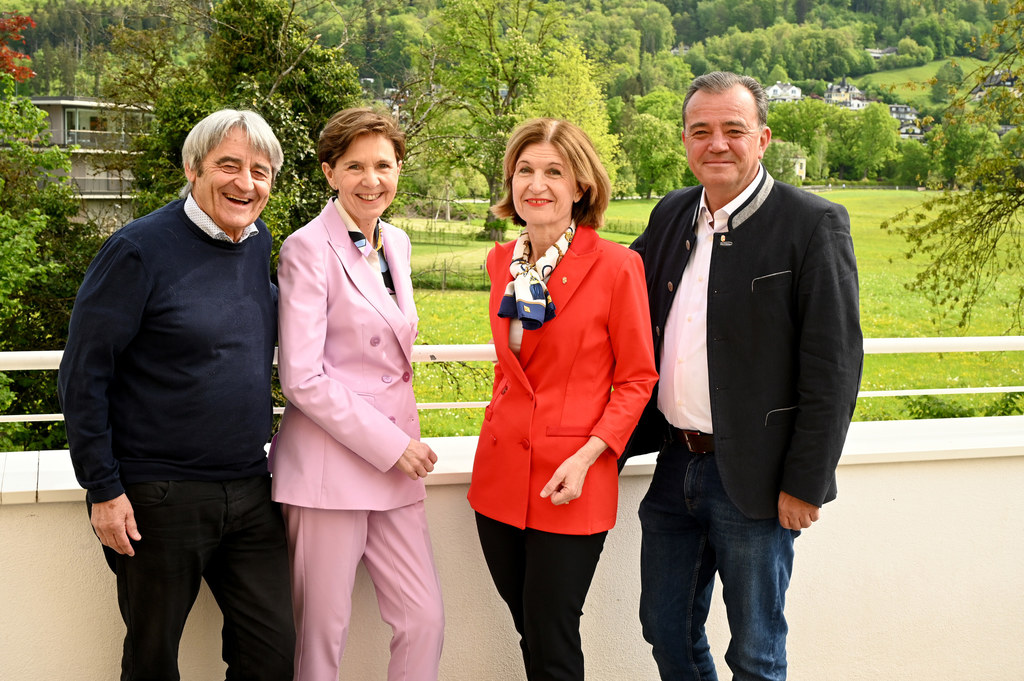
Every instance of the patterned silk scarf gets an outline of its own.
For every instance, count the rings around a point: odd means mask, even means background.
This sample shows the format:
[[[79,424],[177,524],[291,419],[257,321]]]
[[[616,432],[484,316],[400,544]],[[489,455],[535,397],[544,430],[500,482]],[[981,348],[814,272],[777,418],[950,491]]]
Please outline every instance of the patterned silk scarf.
[[[499,317],[517,318],[521,321],[524,330],[534,330],[555,316],[555,308],[546,285],[548,278],[569,248],[576,230],[576,225],[572,222],[566,232],[532,265],[530,263],[531,247],[528,235],[525,229],[520,235],[514,247],[512,260],[509,269],[513,279],[507,287],[497,313]]]

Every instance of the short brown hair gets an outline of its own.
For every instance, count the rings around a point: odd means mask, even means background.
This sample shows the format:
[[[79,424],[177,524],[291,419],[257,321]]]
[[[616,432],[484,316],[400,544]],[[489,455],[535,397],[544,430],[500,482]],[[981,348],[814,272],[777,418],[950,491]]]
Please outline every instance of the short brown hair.
[[[549,142],[556,148],[570,169],[583,193],[580,199],[573,204],[572,217],[577,226],[589,226],[599,229],[604,223],[604,214],[608,206],[611,190],[609,178],[588,135],[576,125],[564,120],[548,118],[536,118],[524,122],[514,130],[507,144],[503,162],[504,180],[504,196],[492,209],[492,213],[499,218],[511,217],[516,225],[525,226],[525,222],[515,211],[512,193],[512,181],[516,164],[523,150],[530,144]]]
[[[379,134],[392,142],[395,150],[396,160],[400,162],[404,160],[406,148],[405,143],[405,135],[393,117],[379,113],[369,108],[350,108],[334,113],[320,134],[317,148],[318,158],[321,163],[327,163],[330,167],[342,156],[357,137],[367,134]]]

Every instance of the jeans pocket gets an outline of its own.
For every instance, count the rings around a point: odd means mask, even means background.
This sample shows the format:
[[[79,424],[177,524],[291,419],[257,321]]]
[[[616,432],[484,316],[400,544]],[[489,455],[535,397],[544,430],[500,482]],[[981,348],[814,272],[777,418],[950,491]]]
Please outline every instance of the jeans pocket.
[[[126,495],[133,506],[157,506],[165,502],[170,493],[171,481],[153,481],[149,482],[134,483],[125,486]]]

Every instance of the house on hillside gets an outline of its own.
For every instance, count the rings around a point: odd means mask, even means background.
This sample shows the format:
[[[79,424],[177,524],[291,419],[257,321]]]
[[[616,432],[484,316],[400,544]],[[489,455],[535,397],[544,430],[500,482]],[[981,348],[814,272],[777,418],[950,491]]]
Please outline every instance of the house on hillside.
[[[824,98],[826,102],[835,106],[839,106],[854,110],[859,110],[865,108],[868,102],[863,92],[853,84],[847,82],[845,76],[840,83],[829,83],[824,94]]]
[[[777,80],[776,83],[766,88],[765,91],[769,102],[774,102],[778,101],[787,102],[791,102],[800,101],[802,97],[802,92],[800,88],[790,83],[783,83]]]
[[[136,108],[127,109],[93,99],[68,97],[33,97],[30,102],[47,114],[51,143],[67,148],[72,146],[70,180],[75,185],[82,200],[79,219],[92,220],[104,227],[113,230],[131,219],[132,178],[129,171],[112,169],[122,164],[116,163],[117,156],[130,153],[131,136],[140,133],[153,118],[151,112]]]
[[[898,49],[895,47],[886,47],[884,48],[866,48],[866,52],[876,61],[877,61],[886,56],[898,54]]]
[[[918,111],[914,107],[903,104],[890,104],[889,107],[890,115],[902,124],[905,123],[912,123],[916,121],[918,117]]]
[[[899,134],[902,139],[914,139],[920,141],[924,141],[924,133],[921,127],[914,121],[901,121],[899,125]]]

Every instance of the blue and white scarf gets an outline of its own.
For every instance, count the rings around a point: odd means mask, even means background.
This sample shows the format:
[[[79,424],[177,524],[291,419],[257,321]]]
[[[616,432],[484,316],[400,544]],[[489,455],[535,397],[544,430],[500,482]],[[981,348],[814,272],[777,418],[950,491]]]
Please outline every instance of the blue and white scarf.
[[[534,264],[529,263],[532,249],[527,232],[523,231],[518,238],[513,250],[513,257],[509,268],[513,279],[507,287],[497,313],[499,317],[517,318],[521,321],[524,330],[535,330],[554,317],[556,312],[546,285],[551,273],[568,250],[576,230],[576,225],[572,222],[567,230]]]

